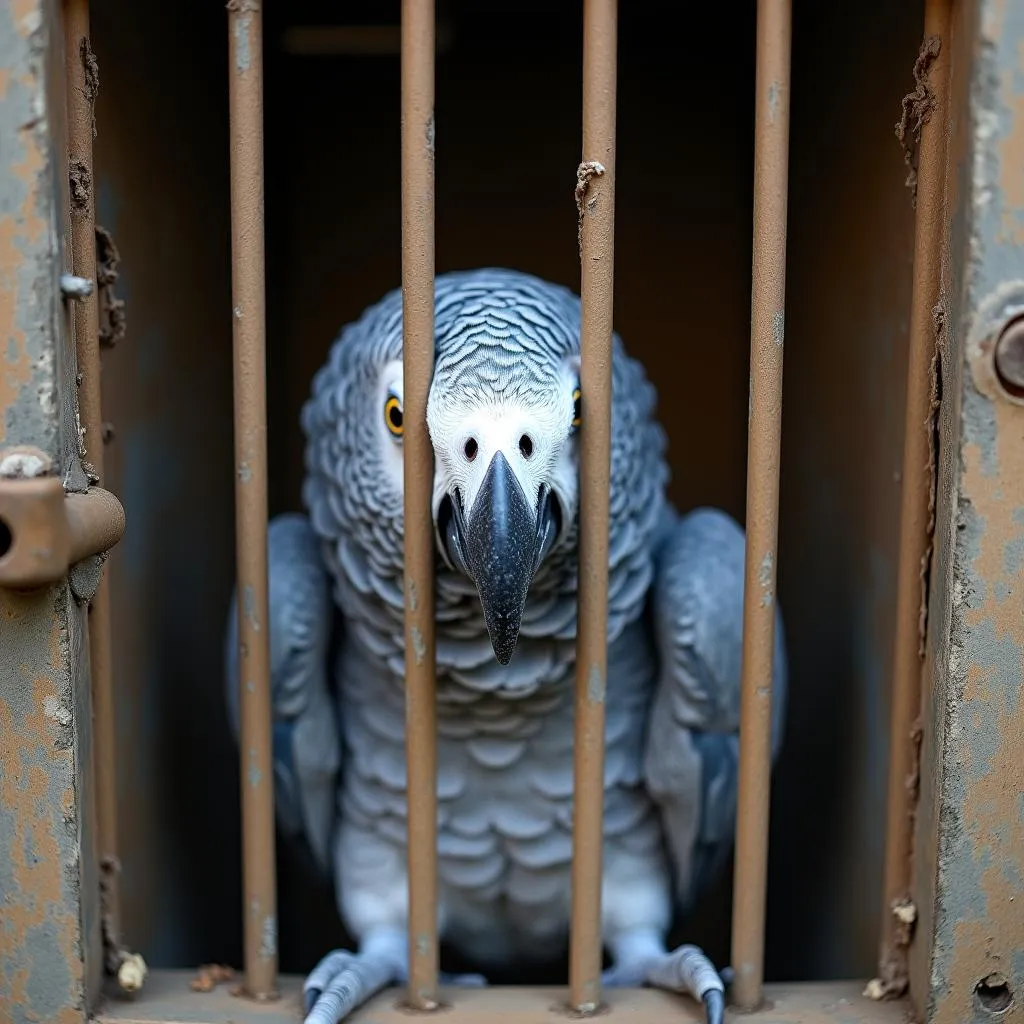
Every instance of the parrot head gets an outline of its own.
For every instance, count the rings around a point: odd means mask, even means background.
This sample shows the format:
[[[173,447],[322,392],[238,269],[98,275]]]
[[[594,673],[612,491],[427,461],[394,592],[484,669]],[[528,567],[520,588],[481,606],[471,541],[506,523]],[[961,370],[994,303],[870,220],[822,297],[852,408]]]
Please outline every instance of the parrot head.
[[[522,632],[544,637],[546,610],[555,610],[560,639],[572,636],[578,580],[579,447],[587,416],[580,384],[581,300],[568,288],[516,270],[485,267],[439,274],[435,280],[435,358],[425,417],[434,457],[431,510],[439,574],[437,594],[453,642],[468,640],[475,658],[480,626],[485,626],[497,663],[509,665]],[[371,606],[379,596],[397,613],[396,588],[404,589],[404,504],[405,436],[402,291],[394,289],[342,328],[302,410],[302,427],[307,439],[303,501],[334,576],[347,582],[335,595],[366,630],[379,631],[382,618]],[[665,434],[654,416],[657,396],[640,363],[628,357],[617,334],[612,334],[609,565],[625,583],[609,599],[609,630],[643,604],[652,571],[650,540],[662,522],[668,472]],[[464,620],[477,598],[482,614],[471,624]],[[536,609],[527,607],[529,593],[538,599]]]
[[[570,357],[556,365],[533,366],[526,370],[509,365],[496,381],[487,382],[479,372],[470,384],[462,364],[456,373],[442,366],[435,376],[428,401],[428,424],[435,455],[434,518],[440,552],[449,567],[468,576],[477,589],[493,651],[500,664],[508,664],[515,650],[528,591],[535,575],[571,521],[577,502],[577,433],[580,423],[581,397],[578,379],[578,361]],[[480,345],[472,355],[486,366],[495,356]]]
[[[435,458],[432,510],[438,552],[449,569],[469,579],[477,592],[495,658],[505,666],[515,652],[530,584],[557,544],[568,536],[578,504],[578,433],[582,417],[579,379],[578,308],[569,292],[526,279],[492,271],[444,282],[459,298],[450,305],[439,295],[435,367],[427,403],[427,423]],[[403,365],[396,352],[384,367],[374,389],[380,435],[390,452],[383,467],[397,494],[401,495],[403,419]]]

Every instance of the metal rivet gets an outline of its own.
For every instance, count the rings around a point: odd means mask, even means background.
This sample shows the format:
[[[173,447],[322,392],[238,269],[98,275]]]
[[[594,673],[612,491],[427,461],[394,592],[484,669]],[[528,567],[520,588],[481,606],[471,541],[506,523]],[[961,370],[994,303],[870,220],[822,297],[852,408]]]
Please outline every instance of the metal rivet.
[[[78,301],[84,300],[92,294],[94,285],[92,280],[72,274],[62,274],[60,280],[61,291],[66,298]]]
[[[1002,330],[996,342],[994,356],[995,370],[1001,384],[1008,392],[1016,397],[1024,397],[1024,315],[1009,322]]]

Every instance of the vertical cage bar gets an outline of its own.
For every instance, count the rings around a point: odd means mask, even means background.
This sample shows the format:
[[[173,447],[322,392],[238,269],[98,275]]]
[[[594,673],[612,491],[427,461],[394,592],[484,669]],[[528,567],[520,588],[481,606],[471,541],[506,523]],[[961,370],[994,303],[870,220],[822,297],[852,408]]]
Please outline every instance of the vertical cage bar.
[[[895,634],[893,656],[887,814],[879,972],[884,990],[902,993],[907,979],[906,927],[893,912],[900,902],[910,898],[913,791],[909,783],[915,769],[916,745],[913,734],[920,707],[924,647],[921,612],[926,596],[923,577],[929,552],[932,484],[935,467],[932,456],[932,364],[937,342],[933,310],[939,300],[941,257],[945,218],[945,160],[950,0],[926,0],[924,20],[925,46],[938,44],[938,52],[928,74],[933,98],[931,115],[921,129],[917,170],[914,267],[911,303],[902,472]]]
[[[732,961],[735,974],[734,999],[741,1008],[751,1010],[760,1004],[762,995],[771,761],[770,753],[776,582],[785,295],[790,84],[791,0],[759,0],[757,18],[752,294],[750,403],[749,407],[744,610],[739,782],[735,862]]]
[[[95,219],[95,175],[93,149],[95,84],[88,68],[90,20],[88,0],[66,0],[64,11],[66,73],[68,105],[69,166],[73,185],[71,228],[72,273],[95,282],[91,294],[73,304],[77,364],[81,382],[78,389],[79,414],[84,434],[85,456],[101,486],[104,478],[104,446],[102,432],[101,381]],[[121,949],[117,807],[110,609],[107,565],[90,603],[88,617],[89,651],[93,706],[93,752],[97,807],[98,852],[103,876],[103,931],[105,970],[113,974],[119,969]]]
[[[436,873],[436,679],[434,617],[434,539],[431,510],[434,459],[426,421],[427,398],[434,366],[434,109],[435,12],[433,0],[402,0],[401,19],[403,382],[406,735],[409,847],[409,1002],[419,1010],[435,1009],[438,1003],[437,890]]]
[[[570,1005],[579,1013],[593,1013],[601,1003],[600,975],[602,966],[601,895],[603,800],[609,528],[611,373],[614,285],[614,197],[617,66],[617,0],[586,0],[584,9],[583,82],[583,149],[576,193],[580,230],[582,320],[581,325],[581,385],[583,420],[581,431],[578,625],[576,672],[572,897],[570,972]]]
[[[240,754],[243,842],[244,987],[247,995],[264,1000],[276,996],[277,940],[274,808],[271,751],[271,699],[269,673],[267,543],[268,497],[267,460],[262,55],[262,25],[260,5],[252,0],[229,0],[228,9],[233,322],[236,540],[240,680]]]

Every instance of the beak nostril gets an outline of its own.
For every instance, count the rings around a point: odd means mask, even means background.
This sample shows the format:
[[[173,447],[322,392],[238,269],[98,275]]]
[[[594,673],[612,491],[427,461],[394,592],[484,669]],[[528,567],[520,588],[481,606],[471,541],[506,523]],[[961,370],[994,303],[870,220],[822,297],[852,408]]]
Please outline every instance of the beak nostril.
[[[475,438],[470,437],[465,443],[464,448],[464,453],[467,460],[471,462],[475,460],[478,452],[478,444]]]
[[[519,441],[519,448],[523,458],[528,459],[533,455],[533,444],[532,440],[528,434],[523,434]]]

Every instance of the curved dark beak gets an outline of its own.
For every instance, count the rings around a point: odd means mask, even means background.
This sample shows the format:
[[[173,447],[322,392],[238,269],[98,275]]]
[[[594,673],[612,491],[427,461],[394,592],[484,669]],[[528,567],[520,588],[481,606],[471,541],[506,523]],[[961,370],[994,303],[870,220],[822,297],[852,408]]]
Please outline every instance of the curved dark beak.
[[[467,574],[476,586],[493,650],[500,665],[508,665],[517,644],[527,594],[535,573],[555,541],[559,527],[557,502],[547,487],[541,487],[537,509],[532,508],[514,472],[502,452],[493,455],[467,522],[458,493],[451,500],[451,515],[441,533],[450,562]]]

